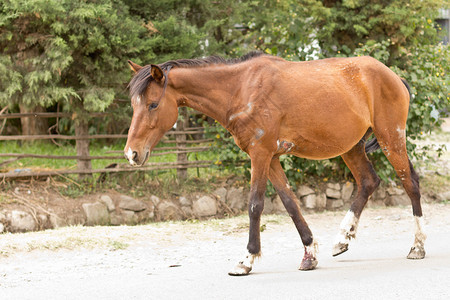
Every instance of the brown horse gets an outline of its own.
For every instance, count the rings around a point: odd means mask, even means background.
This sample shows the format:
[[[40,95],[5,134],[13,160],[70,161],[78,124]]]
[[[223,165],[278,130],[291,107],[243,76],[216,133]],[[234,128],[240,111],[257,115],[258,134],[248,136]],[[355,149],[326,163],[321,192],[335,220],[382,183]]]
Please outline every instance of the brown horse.
[[[405,130],[410,98],[407,84],[383,64],[370,57],[337,58],[303,62],[289,62],[280,58],[253,52],[239,59],[227,60],[217,57],[169,61],[159,65],[148,65],[143,67],[128,61],[135,74],[129,85],[132,105],[134,111],[124,155],[132,165],[141,165],[145,163],[152,149],[177,120],[178,107],[187,106],[199,111],[217,120],[232,134],[237,145],[251,157],[251,194],[248,207],[250,221],[248,253],[229,274],[234,275],[246,275],[251,271],[254,259],[261,254],[260,237],[260,219],[263,208],[267,179],[271,181],[298,230],[305,249],[305,253],[299,270],[311,270],[317,266],[316,252],[317,243],[301,213],[296,196],[291,190],[279,160],[280,155],[288,154],[310,159],[326,159],[341,155],[356,180],[358,190],[350,209],[342,222],[333,251],[333,255],[341,254],[348,249],[349,241],[355,237],[359,218],[368,198],[378,186],[380,181],[366,155],[365,142],[373,131],[376,138],[370,142],[370,149],[380,147],[394,168],[411,200],[416,226],[415,241],[407,258],[420,259],[425,257],[423,224],[418,177],[409,160],[406,150]]]

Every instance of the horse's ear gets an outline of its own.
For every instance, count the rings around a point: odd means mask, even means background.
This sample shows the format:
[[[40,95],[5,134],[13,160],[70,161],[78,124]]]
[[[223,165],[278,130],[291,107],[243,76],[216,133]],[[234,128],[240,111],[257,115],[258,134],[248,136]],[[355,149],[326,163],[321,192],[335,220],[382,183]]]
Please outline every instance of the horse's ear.
[[[132,71],[136,73],[141,69],[142,69],[142,66],[139,65],[134,63],[130,60],[128,60],[128,64],[129,64]]]
[[[159,82],[163,80],[164,74],[162,70],[159,66],[151,64],[151,74],[154,79]]]

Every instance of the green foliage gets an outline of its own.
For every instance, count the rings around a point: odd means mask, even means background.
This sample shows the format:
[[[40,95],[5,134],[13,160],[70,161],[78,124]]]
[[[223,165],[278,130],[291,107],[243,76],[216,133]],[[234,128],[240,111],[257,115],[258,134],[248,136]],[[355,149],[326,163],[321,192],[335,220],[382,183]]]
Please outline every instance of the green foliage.
[[[255,48],[262,50],[268,54],[281,56],[291,60],[303,60],[314,59],[319,51],[318,44],[315,38],[317,30],[313,25],[314,14],[319,14],[322,5],[317,1],[300,1],[289,0],[285,1],[269,0],[251,1],[245,9],[242,23],[246,25],[248,30],[244,35],[240,37],[238,44],[243,46],[233,48],[231,54],[236,55],[241,55]]]
[[[250,167],[250,162],[247,154],[240,150],[238,146],[235,144],[234,139],[230,133],[224,128],[219,124],[215,121],[214,125],[210,125],[206,122],[200,121],[202,125],[205,129],[205,137],[215,140],[212,144],[212,151],[219,153],[215,163],[216,165],[224,167],[231,171],[236,171],[236,167],[244,166],[246,176],[250,175],[248,171]]]
[[[410,46],[416,46],[426,43],[434,42],[436,38],[436,31],[432,23],[440,8],[444,7],[444,2],[439,0],[402,0],[392,1],[350,0],[348,1],[323,1],[323,10],[316,10],[314,24],[318,29],[317,38],[325,56],[333,56],[337,53],[342,52],[349,54],[361,45],[371,40],[381,42],[389,38],[392,42],[389,47],[389,52],[393,53],[395,57],[399,47]]]
[[[425,44],[420,47],[415,47],[409,50],[405,47],[401,47],[398,55],[395,60],[395,64],[391,66],[392,70],[401,77],[407,80],[411,88],[411,99],[407,125],[407,147],[408,151],[411,155],[419,160],[430,158],[428,153],[431,147],[417,148],[413,141],[422,139],[434,129],[441,125],[443,118],[447,116],[450,109],[450,92],[449,88],[450,84],[450,52],[447,46],[441,44],[435,45],[427,45]],[[355,55],[370,55],[385,63],[391,59],[392,53],[388,51],[389,47],[393,42],[389,39],[379,43],[372,41],[355,50]],[[380,152],[371,155],[377,163],[375,166],[379,175],[385,180],[391,179],[395,176],[392,168],[384,155]],[[443,148],[437,148],[438,155],[442,154]]]
[[[402,48],[401,57],[406,62],[402,65],[394,65],[392,68],[398,75],[406,79],[411,84],[412,98],[410,109],[408,123],[408,134],[411,139],[420,139],[425,133],[429,133],[443,122],[443,118],[447,116],[450,108],[450,55],[449,46],[439,45],[425,45],[410,50]]]
[[[440,0],[408,0],[386,1],[352,0],[348,1],[289,0],[283,1],[271,0],[249,1],[243,17],[244,22],[250,30],[240,39],[248,45],[243,47],[245,51],[249,48],[256,47],[270,54],[281,56],[293,60],[308,60],[320,57],[335,57],[341,54],[348,55],[352,54],[356,49],[370,41],[380,43],[390,38],[389,51],[394,55],[390,58],[395,59],[400,48],[434,43],[436,39],[436,30],[433,21],[440,8],[444,7],[444,2]],[[393,61],[387,61],[389,66]]]
[[[240,23],[248,4],[235,1],[183,0],[163,0],[159,1],[133,0],[124,0],[123,2],[130,7],[130,12],[140,17],[151,31],[153,40],[149,48],[152,58],[152,63],[157,63],[179,58],[191,58],[211,54],[226,55],[241,34],[234,29],[235,24]]]
[[[437,127],[449,109],[449,69],[450,63],[448,46],[435,46],[437,36],[434,21],[439,8],[446,7],[443,0],[399,0],[395,1],[343,0],[338,1],[298,0],[213,1],[201,0],[101,0],[95,1],[73,0],[6,0],[0,3],[0,106],[24,104],[32,107],[38,105],[49,107],[57,104],[60,110],[75,111],[80,118],[83,111],[114,111],[114,116],[108,122],[98,121],[90,129],[92,133],[107,128],[114,132],[120,131],[118,119],[126,123],[130,113],[129,107],[110,105],[115,98],[125,98],[125,87],[131,76],[125,60],[130,59],[142,64],[159,63],[171,59],[196,57],[213,54],[236,57],[256,49],[291,60],[300,61],[327,57],[369,55],[385,63],[410,83],[414,97],[411,102],[407,132],[409,140],[419,139]],[[282,163],[291,181],[304,181],[306,176],[317,175],[327,177],[349,173],[340,158],[319,162],[292,157],[282,157]],[[233,137],[220,126],[207,128],[208,134],[216,139],[213,146],[219,158],[218,163],[225,162],[230,171],[248,157],[234,144]],[[386,160],[380,153],[376,153],[374,158],[379,173],[385,180],[394,176]],[[412,143],[408,143],[408,152],[420,160],[426,153],[418,151]],[[59,123],[61,131],[72,131],[70,124],[63,121]]]
[[[409,117],[407,125],[408,136],[412,139],[420,139],[425,133],[429,133],[435,128],[441,124],[444,117],[448,114],[450,102],[450,96],[449,91],[450,79],[449,75],[450,69],[450,52],[447,46],[441,44],[435,45],[425,45],[408,49],[408,48],[401,47],[399,53],[395,60],[395,64],[391,65],[391,69],[402,78],[406,79],[411,87],[412,98],[410,105]],[[380,43],[370,41],[362,47],[355,50],[355,55],[370,55],[385,63],[391,59],[392,55],[388,50],[389,46],[393,42],[389,39]]]
[[[3,1],[0,6],[0,105],[25,104],[30,107],[39,106],[49,107],[58,103],[62,109],[68,111],[79,110],[78,118],[83,111],[105,111],[116,97],[124,97],[125,87],[131,76],[126,61],[132,59],[139,63],[158,63],[171,59],[196,57],[211,53],[227,52],[222,50],[240,33],[231,30],[237,21],[236,17],[242,5],[229,1],[214,2],[193,0],[189,1],[171,0],[152,1],[104,0],[97,1],[69,0],[19,0],[15,1]]]
[[[72,110],[79,108],[90,111],[104,111],[111,103],[117,93],[122,91],[130,73],[126,68],[126,60],[137,55],[145,56],[144,50],[148,48],[148,32],[135,17],[131,16],[121,1],[103,0],[93,2],[65,0],[61,1],[51,0],[17,0],[13,1],[3,1],[0,7],[0,105],[19,103],[32,107],[38,105],[47,107],[57,103],[61,104],[64,110]]]

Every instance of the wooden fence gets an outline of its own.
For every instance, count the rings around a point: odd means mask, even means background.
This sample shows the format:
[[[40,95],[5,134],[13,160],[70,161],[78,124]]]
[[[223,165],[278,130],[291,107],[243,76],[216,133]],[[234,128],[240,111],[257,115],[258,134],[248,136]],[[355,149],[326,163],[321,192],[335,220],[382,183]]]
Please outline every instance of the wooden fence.
[[[112,160],[117,160],[117,164],[113,164],[105,168],[99,169],[86,168],[84,164],[78,164],[77,170],[68,170],[23,171],[19,172],[12,171],[4,173],[0,173],[0,179],[10,178],[31,177],[38,177],[69,174],[81,174],[106,173],[176,169],[178,178],[183,179],[187,178],[187,168],[207,168],[214,164],[214,161],[201,160],[199,161],[188,161],[188,154],[205,151],[211,148],[209,145],[213,140],[204,138],[195,140],[189,139],[193,135],[203,135],[204,131],[203,127],[188,127],[188,117],[186,108],[182,108],[180,111],[181,118],[177,121],[176,129],[170,130],[160,142],[159,147],[154,149],[152,156],[160,156],[172,154],[176,154],[178,159],[174,162],[149,162],[145,166],[137,167],[131,167],[126,162],[122,151],[111,151],[105,152],[105,155],[52,155],[21,153],[0,153],[0,158],[10,158],[0,162],[0,166],[5,165],[23,158],[58,159],[72,159],[82,162],[107,159]],[[77,144],[81,141],[99,139],[126,139],[127,135],[123,134],[68,135],[54,134],[46,135],[18,135],[0,136],[0,141],[63,140],[75,140]],[[26,117],[47,118],[72,118],[72,114],[68,113],[13,113],[5,114],[5,109],[0,110],[0,124],[3,119],[3,125],[0,129],[4,127],[6,120]],[[92,118],[106,116],[106,113],[92,113],[88,115]],[[175,146],[161,146],[161,144],[175,144]],[[85,149],[82,153],[89,153],[89,149]]]

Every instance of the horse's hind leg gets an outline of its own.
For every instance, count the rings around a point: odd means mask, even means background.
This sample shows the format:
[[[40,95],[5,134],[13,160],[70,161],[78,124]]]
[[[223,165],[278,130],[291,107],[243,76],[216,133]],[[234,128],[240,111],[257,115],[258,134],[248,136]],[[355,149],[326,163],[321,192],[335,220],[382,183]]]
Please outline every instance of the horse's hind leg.
[[[341,223],[339,232],[336,237],[335,244],[332,251],[332,255],[336,256],[348,250],[348,246],[351,239],[356,237],[356,232],[360,216],[364,207],[367,202],[369,197],[379,185],[380,181],[366,155],[364,147],[364,138],[358,144],[353,147],[350,151],[342,155],[344,161],[351,171],[357,184],[357,193],[351,206],[345,217]]]
[[[415,171],[408,157],[406,149],[406,141],[405,130],[398,127],[394,132],[385,130],[374,131],[380,146],[387,158],[394,168],[398,176],[401,180],[404,188],[411,201],[412,205],[413,215],[415,218],[416,231],[415,232],[415,241],[407,257],[410,259],[421,259],[425,257],[424,243],[426,238],[426,236],[423,231],[424,228],[422,210],[420,200],[419,177]]]
[[[300,235],[305,251],[299,270],[311,270],[315,268],[318,262],[316,256],[318,246],[305,220],[302,215],[295,195],[289,187],[288,180],[278,158],[277,157],[272,159],[270,166],[269,178],[281,199],[282,202],[293,221]]]

